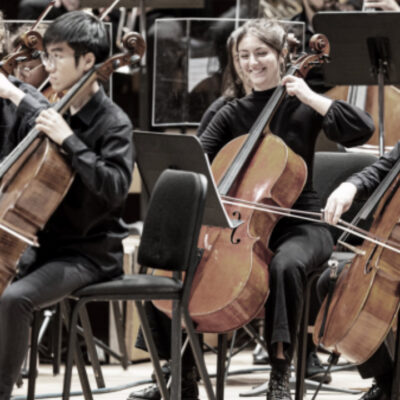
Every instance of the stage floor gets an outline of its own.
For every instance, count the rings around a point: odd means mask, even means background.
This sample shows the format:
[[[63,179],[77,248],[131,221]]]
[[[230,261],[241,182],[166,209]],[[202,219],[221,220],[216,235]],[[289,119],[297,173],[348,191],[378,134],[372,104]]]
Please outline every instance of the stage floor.
[[[138,383],[148,381],[153,368],[149,361],[130,365],[128,370],[124,370],[118,365],[106,365],[102,368],[107,387],[103,393],[94,394],[94,400],[125,400],[132,391],[145,387],[147,385],[134,386]],[[252,366],[252,353],[249,349],[238,354],[232,360],[230,372],[241,371],[243,372],[229,376],[225,385],[225,400],[265,398],[265,395],[240,396],[265,383],[269,374],[267,366]],[[59,398],[62,385],[62,375],[52,376],[52,369],[50,365],[40,365],[37,383],[37,398],[47,398],[52,399]],[[327,387],[334,388],[359,390],[368,390],[372,380],[362,380],[356,370],[352,369],[348,371],[337,371],[332,374],[332,383]],[[318,394],[317,399],[322,400],[358,400],[362,394],[348,394],[323,390]],[[206,361],[209,373],[216,373],[216,356],[211,353],[206,353]],[[25,379],[23,386],[15,390],[13,399],[21,400],[25,397],[27,386]],[[78,379],[74,368],[73,391],[80,391]],[[96,388],[91,367],[86,367],[91,380],[92,388]],[[204,388],[200,384],[200,400],[207,399]],[[309,389],[304,399],[311,399],[313,394]],[[72,399],[83,400],[83,396],[72,396]],[[257,371],[251,373],[242,373],[248,369],[253,371],[256,367]],[[326,356],[322,355],[321,359],[326,361]],[[340,359],[339,364],[343,364],[345,360]],[[45,395],[52,393],[52,397]]]

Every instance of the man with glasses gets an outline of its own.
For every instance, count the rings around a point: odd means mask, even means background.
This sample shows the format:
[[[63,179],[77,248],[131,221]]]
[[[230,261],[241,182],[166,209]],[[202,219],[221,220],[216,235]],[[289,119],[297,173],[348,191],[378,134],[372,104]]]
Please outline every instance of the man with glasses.
[[[117,277],[122,273],[123,250],[121,241],[128,233],[121,221],[124,201],[130,187],[134,158],[131,124],[126,114],[108,98],[97,81],[92,82],[86,89],[83,95],[71,105],[65,118],[44,103],[40,93],[30,90],[28,94],[1,74],[0,79],[0,96],[7,101],[0,101],[0,106],[11,101],[15,106],[15,112],[22,125],[26,127],[35,123],[37,128],[60,146],[75,173],[75,178],[66,196],[39,235],[39,246],[35,259],[31,261],[18,279],[6,288],[0,299],[0,400],[9,400],[23,362],[28,345],[29,327],[35,310],[58,302],[77,289],[88,284]],[[58,92],[70,89],[88,71],[97,63],[104,61],[109,53],[109,40],[103,23],[93,16],[76,10],[57,18],[50,26],[44,36],[45,53],[43,59],[53,89]],[[9,135],[26,134],[20,127]]]

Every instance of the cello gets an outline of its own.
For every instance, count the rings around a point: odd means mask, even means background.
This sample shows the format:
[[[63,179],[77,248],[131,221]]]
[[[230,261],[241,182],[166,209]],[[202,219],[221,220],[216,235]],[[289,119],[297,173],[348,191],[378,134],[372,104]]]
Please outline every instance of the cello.
[[[236,206],[225,206],[228,215],[240,223],[234,230],[208,227],[203,227],[199,239],[199,247],[205,249],[194,278],[189,305],[189,313],[199,332],[227,332],[238,328],[246,324],[259,314],[267,299],[269,291],[268,264],[273,255],[267,246],[271,232],[280,217]],[[279,85],[261,113],[248,134],[238,137],[227,144],[217,155],[212,164],[212,171],[222,197],[231,197],[255,203],[268,204],[291,207],[301,193],[307,178],[307,168],[303,159],[292,151],[281,139],[271,133],[269,124],[286,93],[286,87]],[[311,68],[325,61],[329,53],[329,43],[324,35],[316,35],[312,38],[311,45],[315,52],[309,55],[303,55],[289,69],[288,74],[297,74],[304,77]],[[155,306],[167,314],[171,314],[170,302],[156,301]],[[269,171],[268,177],[257,176],[260,171]]]
[[[29,245],[38,246],[36,233],[43,228],[50,217],[65,196],[74,178],[74,173],[58,146],[34,127],[19,144],[0,164],[0,295],[16,274],[19,259]],[[134,65],[139,62],[145,51],[145,42],[139,34],[132,32],[125,36],[124,41],[127,52],[118,54],[111,57],[104,62],[95,66],[83,76],[53,108],[61,114],[65,113],[80,97],[94,80],[106,81],[114,70],[125,65]]]
[[[400,276],[398,270],[400,266],[400,251],[394,251],[365,240],[360,247],[355,248],[355,257],[351,263],[347,263],[340,275],[329,303],[325,299],[319,312],[314,328],[313,338],[315,343],[320,344],[332,351],[342,354],[352,363],[359,364],[370,358],[385,339],[399,310],[400,304],[399,294]],[[398,249],[400,245],[400,223],[398,211],[400,207],[400,159],[378,187],[357,215],[353,223],[363,220],[375,209],[373,221],[370,230],[372,236],[380,237]]]

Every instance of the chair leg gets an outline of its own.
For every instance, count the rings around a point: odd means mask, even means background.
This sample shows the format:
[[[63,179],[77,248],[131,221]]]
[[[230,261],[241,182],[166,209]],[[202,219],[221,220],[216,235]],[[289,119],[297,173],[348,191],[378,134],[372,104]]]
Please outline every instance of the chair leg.
[[[217,364],[217,400],[223,400],[224,398],[225,371],[226,361],[227,350],[228,334],[218,334],[218,341]]]
[[[84,360],[77,338],[77,329],[79,310],[81,305],[85,305],[83,301],[78,301],[74,307],[71,317],[70,319],[66,302],[61,303],[64,320],[68,327],[68,336],[67,357],[64,378],[62,400],[69,400],[72,376],[73,358],[75,360],[85,400],[93,400],[93,398],[85,368]]]
[[[86,347],[89,355],[91,364],[93,369],[96,382],[98,388],[105,388],[105,383],[98,357],[94,342],[93,341],[93,333],[90,322],[89,317],[86,306],[82,306],[79,312],[79,317],[82,325],[84,338],[85,338]]]
[[[53,320],[52,327],[52,340],[53,362],[53,374],[58,375],[60,371],[61,359],[62,337],[62,320],[61,315],[60,304],[57,304],[56,309]]]
[[[135,303],[138,313],[147,349],[148,349],[150,356],[155,372],[155,374],[158,386],[163,399],[169,400],[169,396],[166,383],[162,372],[157,350],[154,342],[145,310],[141,301],[135,301]]]
[[[208,399],[211,400],[215,400],[215,396],[207,370],[204,359],[202,350],[199,342],[198,335],[195,331],[192,320],[190,316],[186,310],[182,312],[186,329],[190,342],[198,369],[202,380],[206,390]]]
[[[31,330],[31,341],[29,363],[28,388],[27,400],[34,400],[35,396],[35,389],[37,370],[37,361],[38,345],[38,341],[40,322],[40,311],[36,311],[34,314],[33,322]]]
[[[306,371],[307,345],[308,326],[309,318],[309,313],[311,293],[312,286],[315,280],[320,274],[313,274],[307,281],[304,297],[303,311],[300,326],[298,339],[297,352],[296,382],[295,400],[302,400],[304,392],[304,383]]]
[[[111,303],[113,308],[113,312],[115,320],[115,326],[116,330],[119,349],[121,355],[121,359],[120,359],[122,367],[126,370],[128,367],[129,363],[127,350],[125,340],[123,329],[123,320],[120,308],[119,301],[112,301]]]
[[[181,359],[182,337],[182,317],[181,302],[177,300],[173,301],[171,328],[171,399],[175,400],[181,400],[181,384],[182,366]]]
[[[391,400],[398,400],[400,397],[400,342],[400,313],[398,313],[397,328],[397,334],[395,350],[394,368],[393,372],[392,389]]]

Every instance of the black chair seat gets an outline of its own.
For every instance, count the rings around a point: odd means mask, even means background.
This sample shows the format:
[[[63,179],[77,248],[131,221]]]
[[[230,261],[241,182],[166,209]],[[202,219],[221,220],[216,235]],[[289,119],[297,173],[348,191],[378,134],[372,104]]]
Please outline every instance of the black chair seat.
[[[116,296],[120,297],[125,295],[131,297],[136,295],[143,298],[143,294],[150,298],[153,293],[155,298],[161,298],[166,294],[170,300],[175,293],[178,299],[183,287],[182,282],[170,277],[147,275],[137,274],[139,275],[125,275],[118,279],[113,280],[90,285],[76,291],[71,296],[81,298],[95,296],[99,297]]]

